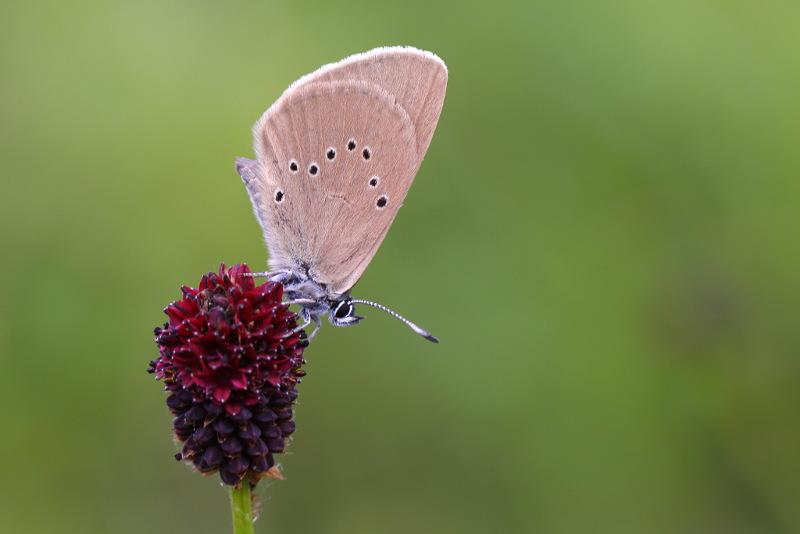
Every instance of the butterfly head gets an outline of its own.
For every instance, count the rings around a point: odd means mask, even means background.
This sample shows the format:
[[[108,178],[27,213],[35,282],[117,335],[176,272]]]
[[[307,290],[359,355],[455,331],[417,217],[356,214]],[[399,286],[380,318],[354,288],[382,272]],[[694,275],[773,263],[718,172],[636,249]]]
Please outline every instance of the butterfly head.
[[[329,310],[328,315],[329,321],[336,326],[348,326],[359,323],[361,319],[364,319],[364,316],[359,316],[355,314],[355,305],[352,298],[347,296],[337,301],[334,301]]]
[[[321,323],[320,318],[327,314],[330,323],[336,326],[349,326],[359,323],[364,317],[355,314],[355,305],[352,298],[346,293],[342,295],[331,295],[324,286],[309,278],[306,272],[299,273],[291,270],[270,274],[270,279],[280,282],[284,285],[287,303],[301,306],[300,314],[308,323],[313,322],[319,327]]]

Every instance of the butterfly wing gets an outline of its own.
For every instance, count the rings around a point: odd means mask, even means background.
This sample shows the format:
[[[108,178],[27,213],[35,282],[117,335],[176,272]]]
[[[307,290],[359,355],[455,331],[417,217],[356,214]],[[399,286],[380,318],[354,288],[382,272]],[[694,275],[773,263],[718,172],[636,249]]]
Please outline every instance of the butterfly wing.
[[[415,127],[419,158],[422,160],[430,144],[442,109],[447,82],[447,69],[442,60],[432,53],[410,47],[382,47],[363,53],[354,55],[332,64],[322,67],[316,71],[297,80],[287,91],[315,82],[361,80],[375,84],[387,91],[408,114]]]
[[[440,60],[431,54],[404,48],[368,52],[324,68],[295,82],[254,126],[255,146],[258,163],[243,175],[269,248],[271,269],[301,273],[324,286],[330,297],[337,297],[350,290],[360,277],[384,238],[414,178],[431,138],[442,106],[447,72]]]

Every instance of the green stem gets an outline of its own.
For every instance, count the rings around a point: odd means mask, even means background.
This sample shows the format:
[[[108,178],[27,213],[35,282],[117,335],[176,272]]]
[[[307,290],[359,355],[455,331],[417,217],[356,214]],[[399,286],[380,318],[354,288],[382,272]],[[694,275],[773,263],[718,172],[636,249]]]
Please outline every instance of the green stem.
[[[251,490],[249,482],[243,480],[239,489],[234,486],[230,486],[230,496],[233,521],[233,530],[234,534],[254,534],[254,520],[252,511]]]

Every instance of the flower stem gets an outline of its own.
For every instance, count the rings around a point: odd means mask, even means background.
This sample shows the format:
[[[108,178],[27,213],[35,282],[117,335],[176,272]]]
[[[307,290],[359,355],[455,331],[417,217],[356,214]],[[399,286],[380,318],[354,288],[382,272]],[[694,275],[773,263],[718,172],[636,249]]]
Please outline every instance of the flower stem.
[[[252,511],[251,490],[249,482],[245,479],[238,486],[230,486],[230,495],[233,523],[233,530],[234,534],[254,534],[254,520]]]

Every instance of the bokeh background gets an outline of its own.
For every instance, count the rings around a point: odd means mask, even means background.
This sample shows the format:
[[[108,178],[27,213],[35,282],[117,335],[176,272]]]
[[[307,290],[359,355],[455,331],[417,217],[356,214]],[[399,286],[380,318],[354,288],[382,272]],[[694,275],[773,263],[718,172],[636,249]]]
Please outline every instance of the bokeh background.
[[[228,498],[217,477],[202,477],[175,460],[163,387],[144,371],[157,353],[151,330],[165,321],[161,309],[221,262],[265,266],[266,253],[243,186],[232,167],[235,156],[252,156],[250,126],[292,81],[326,63],[382,45],[408,44],[437,52],[450,67],[448,95],[437,133],[405,206],[354,294],[395,308],[442,338],[436,347],[375,309],[358,328],[336,329],[326,323],[309,351],[291,454],[280,459],[287,479],[261,485],[261,533],[787,533],[800,532],[800,248],[800,5],[785,1],[575,1],[233,2],[83,1],[62,3],[28,0],[0,5],[1,261],[0,372],[1,439],[0,532],[229,532]]]

